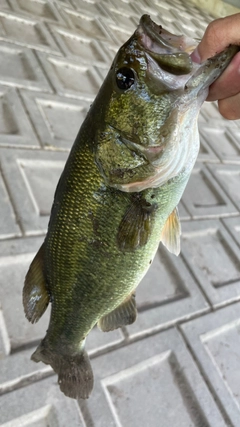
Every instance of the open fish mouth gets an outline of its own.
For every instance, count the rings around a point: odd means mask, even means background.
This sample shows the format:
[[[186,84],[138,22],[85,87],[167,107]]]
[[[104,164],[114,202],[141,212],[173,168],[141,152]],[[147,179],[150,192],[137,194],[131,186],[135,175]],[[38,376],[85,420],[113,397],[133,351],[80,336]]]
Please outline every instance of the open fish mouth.
[[[149,15],[142,15],[139,25],[136,31],[140,45],[144,48],[148,62],[149,73],[156,78],[162,81],[169,90],[173,90],[181,88],[186,89],[191,89],[195,88],[204,89],[208,87],[221,73],[228,64],[238,49],[236,46],[230,46],[224,51],[212,58],[200,64],[194,61],[192,54],[200,41],[183,35],[175,35],[166,30],[161,26],[152,21]],[[201,79],[199,76],[202,74]]]
[[[176,75],[180,75],[189,74],[193,68],[193,62],[190,55],[198,44],[198,41],[182,35],[178,36],[171,33],[166,30],[161,26],[152,21],[149,15],[143,15],[140,22],[137,32],[140,37],[140,42],[147,52],[155,59],[162,69]]]

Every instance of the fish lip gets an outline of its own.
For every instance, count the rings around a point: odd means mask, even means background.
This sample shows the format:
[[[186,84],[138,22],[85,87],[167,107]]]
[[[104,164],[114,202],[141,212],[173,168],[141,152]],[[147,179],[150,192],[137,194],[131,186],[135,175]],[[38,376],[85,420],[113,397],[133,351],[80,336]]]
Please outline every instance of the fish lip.
[[[135,33],[140,37],[140,42],[145,48],[149,48],[144,40],[144,36],[150,40],[158,45],[158,47],[162,49],[162,53],[168,54],[175,53],[187,53],[190,57],[194,50],[200,41],[199,39],[193,39],[187,36],[183,35],[176,35],[166,30],[162,26],[157,24],[151,19],[150,15],[144,14],[140,19],[139,25]],[[151,48],[148,49],[151,51]]]
[[[150,16],[146,14],[144,14],[140,19],[140,25],[142,28],[144,33],[148,36],[154,41],[168,49],[172,49],[172,45],[165,40],[164,39],[161,35],[162,33],[166,33],[166,30],[163,29],[161,25],[157,25],[153,20],[151,20]]]

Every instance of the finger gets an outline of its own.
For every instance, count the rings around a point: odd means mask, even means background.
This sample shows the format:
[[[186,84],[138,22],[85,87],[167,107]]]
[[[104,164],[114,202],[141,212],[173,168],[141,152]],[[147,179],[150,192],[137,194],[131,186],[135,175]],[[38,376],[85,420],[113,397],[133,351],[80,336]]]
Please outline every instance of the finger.
[[[222,116],[227,119],[230,120],[235,120],[240,119],[240,93],[236,95],[225,99],[219,100],[218,104],[219,110]]]
[[[235,95],[240,92],[240,52],[235,55],[233,59],[227,68],[221,76],[210,86],[209,93],[207,100],[210,101],[218,100],[231,97]]]
[[[202,39],[202,40],[198,46],[198,52],[202,62],[203,61],[215,55],[223,50],[230,44],[240,45],[240,37],[239,33],[240,21],[240,13],[223,18],[221,18],[211,22],[208,26]]]

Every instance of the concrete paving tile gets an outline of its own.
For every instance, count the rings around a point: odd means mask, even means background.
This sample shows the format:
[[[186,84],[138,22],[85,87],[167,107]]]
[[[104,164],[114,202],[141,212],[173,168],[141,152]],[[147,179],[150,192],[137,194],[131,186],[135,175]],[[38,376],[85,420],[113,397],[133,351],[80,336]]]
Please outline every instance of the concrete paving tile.
[[[15,89],[11,89],[5,86],[0,85],[0,146],[19,147],[29,147],[38,148],[40,147],[38,139],[37,139],[30,122],[26,114],[23,106],[19,97],[18,93]]]
[[[191,350],[211,388],[211,390],[223,413],[225,413],[228,421],[228,425],[235,427],[239,427],[240,409],[240,399],[239,395],[240,371],[239,353],[240,349],[239,345],[240,309],[240,304],[238,303],[206,315],[198,319],[192,320],[180,326]]]
[[[103,50],[100,43],[95,40],[88,39],[78,35],[77,31],[72,31],[68,29],[54,25],[49,26],[57,41],[64,55],[70,58],[72,57],[78,60],[79,64],[86,63],[93,65],[107,66],[110,65],[108,57]]]
[[[53,376],[46,379],[35,383],[10,393],[8,393],[0,397],[0,421],[2,427],[17,427],[21,426],[42,427],[65,427],[69,425],[72,427],[87,427],[83,420],[76,402],[72,399],[66,399],[62,392],[61,392],[57,383],[57,376]]]
[[[197,162],[194,167],[189,180],[185,191],[183,195],[182,200],[191,214],[193,218],[224,216],[237,213],[237,209],[227,195],[228,193],[224,192],[220,184],[212,175],[204,164]]]
[[[1,360],[0,361],[0,396],[11,391],[24,386],[29,383],[37,380],[54,374],[54,373],[51,367],[43,364],[44,363],[35,363],[30,359],[33,352],[35,348],[33,347],[26,349],[21,349],[21,351],[16,351],[12,353],[7,357]]]
[[[111,22],[109,22],[108,27],[111,29],[115,28],[116,24],[121,30],[125,30],[124,29],[128,32],[129,32],[133,33],[135,30],[139,22],[139,17],[129,16],[127,12],[123,12],[117,9],[117,10],[112,11],[110,12],[109,10],[109,14],[115,25],[115,26],[112,26]],[[113,31],[116,39],[117,35],[114,30]],[[116,42],[118,41],[117,39]]]
[[[133,31],[129,28],[125,27],[121,27],[117,24],[115,22],[111,23],[109,23],[106,19],[102,18],[102,22],[106,28],[107,29],[108,29],[109,36],[114,43],[115,43],[118,48],[132,35]]]
[[[91,1],[85,0],[70,0],[72,5],[77,11],[82,12],[86,15],[92,16],[96,17],[105,16],[107,15],[104,9],[105,1],[103,2],[96,1],[92,0]]]
[[[0,53],[1,57],[0,66],[0,84],[2,84],[14,87],[25,88],[29,90],[34,90],[46,92],[53,92],[49,84],[32,51],[26,48],[3,42],[0,42]]]
[[[240,170],[239,165],[209,165],[208,168],[221,186],[237,208],[240,212],[240,194],[239,190],[240,186]]]
[[[205,126],[201,123],[199,123],[199,129],[200,143],[200,147],[198,156],[197,160],[200,162],[219,162],[219,159],[208,143],[208,139],[207,141],[206,136],[204,133],[204,130]]]
[[[11,42],[35,49],[42,50],[46,52],[51,52],[57,54],[61,54],[54,40],[44,24],[35,20],[30,19],[23,16],[21,17],[17,14],[10,13],[6,12],[0,10],[0,40]]]
[[[152,427],[158,426],[165,427],[176,426],[180,427],[211,426],[226,426],[214,401],[177,331],[170,330],[127,346],[97,358],[92,361],[95,378],[95,386],[89,401],[79,402],[86,423],[95,426],[113,426],[144,427],[148,425]]]
[[[31,17],[34,19],[39,19],[45,22],[52,22],[65,23],[61,16],[57,9],[57,8],[54,4],[44,0],[9,0],[11,6],[15,13],[20,13],[21,16],[26,16]]]
[[[28,112],[34,125],[42,146],[46,148],[70,149],[89,108],[90,103],[82,100],[73,100],[55,95],[43,94],[39,94],[28,91],[20,91]]]
[[[1,367],[3,362],[2,362],[5,357],[9,355],[11,350],[11,345],[7,330],[7,328],[4,317],[3,312],[1,305],[1,301],[0,303],[0,365]]]
[[[25,239],[18,239],[0,242],[0,301],[6,330],[3,334],[7,334],[11,351],[32,342],[40,339],[45,333],[48,322],[48,312],[39,323],[33,325],[28,322],[24,315],[22,304],[22,290],[25,276],[31,261],[43,240],[43,238]]]
[[[35,152],[31,150],[14,150],[0,149],[0,161],[4,177],[7,184],[9,193],[18,219],[26,235],[35,234],[42,234],[46,232],[50,212],[54,194],[57,183],[66,161],[67,153],[40,151]]]
[[[238,215],[237,217],[227,218],[223,219],[222,221],[232,236],[240,246],[240,218]]]
[[[138,317],[135,323],[127,327],[128,333],[131,337],[143,335],[176,323],[178,321],[197,313],[204,312],[210,308],[191,275],[185,265],[181,256],[177,257],[171,254],[160,244],[159,250],[148,272],[136,290],[136,301],[139,312]]]
[[[61,13],[67,24],[69,28],[77,30],[78,34],[87,38],[99,40],[110,40],[111,38],[108,31],[100,18],[94,16],[90,16],[84,13],[82,9],[81,13],[71,9],[61,7]]]
[[[216,128],[212,126],[208,127],[205,126],[201,128],[201,134],[205,139],[216,154],[222,162],[227,163],[240,163],[240,146],[239,139],[234,135],[234,131],[223,127],[218,127]]]
[[[213,129],[224,128],[222,127],[230,128],[235,127],[233,128],[238,128],[237,122],[240,122],[240,120],[236,121],[231,121],[223,118],[219,112],[217,102],[204,102],[203,106],[201,108],[200,112],[200,116],[204,118],[206,123],[208,123],[210,127],[213,127]]]
[[[44,69],[57,93],[63,96],[88,100],[93,100],[99,89],[102,82],[94,67],[89,65],[79,64],[79,61],[74,61],[72,58],[71,62],[67,59],[61,59],[57,57],[43,54],[38,51],[38,57]]]
[[[181,200],[178,205],[178,209],[181,221],[182,220],[186,220],[191,218],[191,216],[186,207]]]
[[[2,174],[0,171],[0,198],[1,202],[0,207],[0,219],[1,217],[0,226],[0,239],[4,239],[21,235],[21,231],[17,222],[17,219],[14,212],[8,192],[6,186],[5,182],[2,176]]]
[[[227,231],[220,221],[214,220],[201,220],[203,221],[183,222],[182,225],[181,252],[187,265],[192,272],[211,304],[215,306],[232,302],[240,299],[240,275],[239,248],[231,236]]]
[[[54,373],[51,367],[42,363],[36,363],[31,360],[31,354],[35,351],[36,345],[33,346],[31,341],[24,344],[28,346],[31,344],[31,348],[26,348],[22,347],[20,351],[14,351],[9,355],[11,348],[9,349],[5,346],[7,351],[8,357],[0,357],[0,396],[5,393],[24,386],[28,383],[36,381],[41,378],[43,378],[54,374]],[[89,335],[87,339],[86,348],[90,357],[96,356],[99,352],[103,353],[113,349],[124,341],[124,337],[121,330],[113,331],[108,333],[104,333],[96,328],[94,328]],[[46,327],[46,321],[44,323]]]
[[[140,1],[136,2],[132,0],[128,1],[122,0],[104,0],[101,5],[111,17],[111,12],[118,12],[128,16],[131,17],[135,16],[139,19],[140,15],[139,8]]]
[[[86,349],[91,357],[101,352],[105,352],[112,349],[125,341],[125,337],[121,329],[119,329],[105,333],[99,330],[97,326],[93,328],[93,329],[88,336],[86,342]]]

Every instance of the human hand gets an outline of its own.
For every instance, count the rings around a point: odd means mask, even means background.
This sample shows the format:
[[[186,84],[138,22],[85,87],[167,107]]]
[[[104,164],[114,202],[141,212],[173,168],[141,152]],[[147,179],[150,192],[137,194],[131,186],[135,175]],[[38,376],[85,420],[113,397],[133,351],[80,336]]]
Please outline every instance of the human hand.
[[[201,41],[197,48],[193,54],[193,59],[197,62],[203,62],[208,58],[213,56],[225,49],[229,44],[238,45],[240,46],[240,13],[223,18],[217,19],[209,24]],[[218,100],[219,112],[227,119],[233,120],[240,119],[240,51],[234,57],[228,67],[218,79],[210,87],[209,93],[207,101],[213,101]]]

